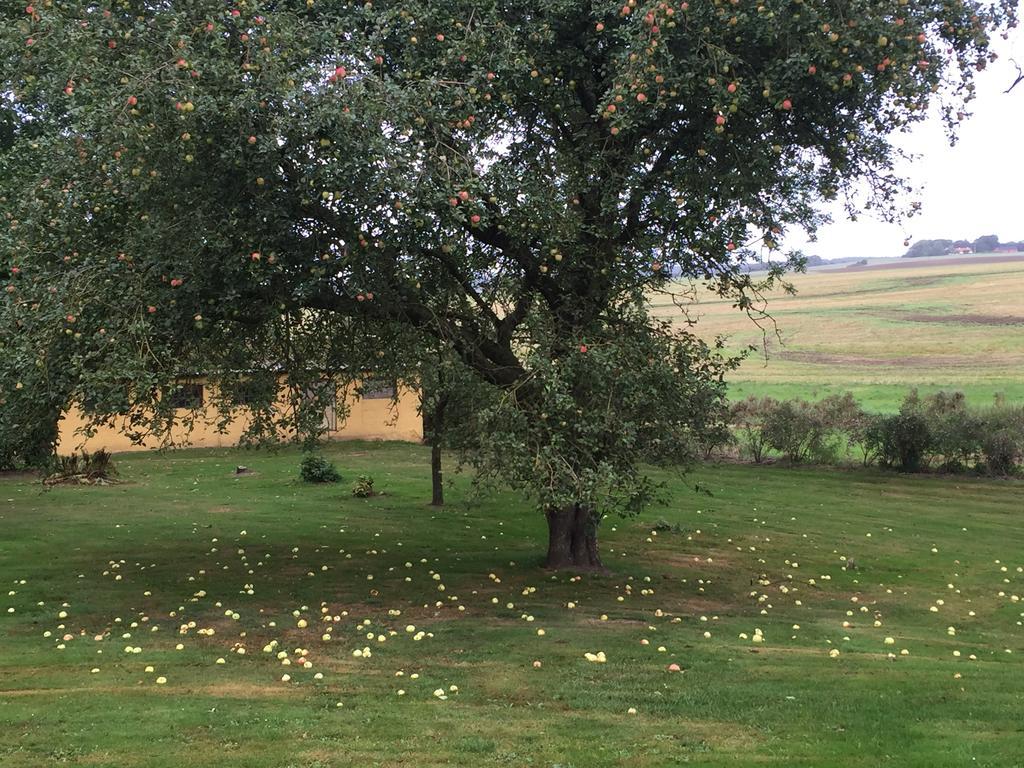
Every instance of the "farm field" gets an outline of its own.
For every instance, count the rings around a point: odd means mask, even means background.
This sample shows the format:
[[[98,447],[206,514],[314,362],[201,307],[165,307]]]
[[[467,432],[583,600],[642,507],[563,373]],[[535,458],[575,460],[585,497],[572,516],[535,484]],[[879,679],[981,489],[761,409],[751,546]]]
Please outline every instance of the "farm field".
[[[998,395],[1017,401],[1024,399],[1024,258],[971,256],[957,259],[917,259],[858,268],[819,269],[791,277],[798,293],[792,297],[779,292],[768,296],[768,308],[777,323],[779,338],[769,329],[768,337],[749,319],[718,298],[705,293],[691,309],[698,333],[709,339],[720,334],[728,336],[730,350],[737,351],[752,343],[763,351],[753,353],[731,377],[730,394],[737,400],[750,395],[813,399],[850,390],[868,410],[895,411],[909,388],[917,387],[922,394],[945,389],[963,390],[972,404],[984,407]],[[666,300],[658,299],[654,307],[668,307]]]
[[[327,447],[347,482],[315,487],[297,481],[299,452],[198,451],[117,457],[123,483],[106,487],[59,487],[47,490],[27,476],[0,477],[0,764],[7,768],[50,766],[321,768],[332,766],[819,766],[982,767],[1024,766],[1024,604],[1024,529],[1019,525],[1024,482],[741,465],[705,466],[687,478],[665,474],[674,503],[632,520],[608,519],[601,535],[608,575],[550,574],[537,567],[544,544],[543,520],[516,496],[497,492],[468,504],[469,479],[458,476],[445,509],[429,508],[429,450],[413,445],[346,443]],[[360,472],[372,473],[383,496],[355,500],[347,487]],[[255,472],[234,477],[238,463]]]

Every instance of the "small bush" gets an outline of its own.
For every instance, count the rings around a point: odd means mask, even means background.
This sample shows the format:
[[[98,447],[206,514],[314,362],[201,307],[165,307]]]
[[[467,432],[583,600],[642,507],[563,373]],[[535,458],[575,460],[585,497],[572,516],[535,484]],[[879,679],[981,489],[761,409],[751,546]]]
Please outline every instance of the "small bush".
[[[702,453],[705,461],[710,460],[713,456],[727,453],[731,446],[735,445],[736,439],[726,423],[722,421],[702,431],[697,440],[697,446]]]
[[[310,453],[303,457],[300,468],[300,476],[305,482],[316,483],[331,483],[341,481],[341,476],[334,464],[321,454]]]
[[[352,486],[352,493],[354,497],[365,498],[375,495],[373,487],[374,482],[371,476],[365,475],[360,475]]]
[[[783,453],[790,462],[797,463],[808,461],[825,464],[836,462],[841,446],[844,442],[838,421],[843,413],[844,402],[842,398],[827,398],[819,403],[811,403],[801,400],[783,401],[768,413],[764,422],[763,433],[769,446]]]
[[[983,437],[980,448],[982,460],[978,469],[993,475],[1005,476],[1016,473],[1024,459],[1024,406],[1009,406],[1004,403],[999,403],[994,407],[983,412],[980,417],[983,424]]]
[[[729,420],[739,432],[739,440],[741,451],[746,452],[755,463],[762,463],[768,444],[768,440],[765,431],[765,423],[768,417],[779,404],[776,400],[769,398],[758,398],[751,396],[745,400],[733,404],[730,410]]]
[[[830,395],[814,404],[819,427],[822,432],[811,458],[819,463],[834,463],[838,461],[840,454],[850,454],[852,437],[864,422],[866,415],[852,394],[848,392],[842,395]]]
[[[110,453],[102,448],[90,454],[84,450],[79,454],[72,454],[65,456],[55,456],[51,465],[50,471],[44,482],[48,484],[75,483],[91,485],[109,484],[115,481],[115,477],[117,473]]]
[[[806,402],[797,400],[788,400],[781,403],[766,415],[763,430],[767,444],[773,449],[782,453],[793,463],[801,462],[805,457],[809,444],[814,438],[814,428]]]
[[[881,466],[891,466],[890,457],[887,452],[887,444],[886,435],[888,428],[886,423],[888,417],[878,414],[866,414],[851,434],[851,439],[856,441],[861,445],[863,463],[865,467],[875,463]]]
[[[927,424],[922,416],[916,413],[902,413],[892,416],[879,417],[872,421],[865,434],[866,451],[870,451],[882,466],[898,468],[903,471],[912,472],[918,471],[922,467],[924,458],[929,445],[929,435]]]
[[[919,471],[924,464],[924,460],[933,444],[933,438],[916,388],[904,399],[899,413],[891,420],[889,437],[894,454],[897,460],[897,465],[902,471],[911,472]]]
[[[899,468],[904,471],[915,472],[922,468],[925,456],[930,444],[930,435],[927,423],[920,414],[899,414],[895,419],[893,437],[899,462]]]
[[[985,428],[983,420],[978,414],[968,408],[963,393],[940,392],[923,399],[921,413],[928,425],[929,439],[928,453],[931,460],[944,471],[961,472],[976,462],[980,451]]]
[[[0,471],[27,469],[36,469],[46,473],[53,465],[63,400],[59,400],[57,406],[52,402],[55,395],[43,381],[29,381],[30,372],[21,370],[16,357],[9,356],[6,349],[0,359],[0,390],[5,390],[0,400],[3,406],[0,410]],[[20,381],[25,378],[23,389],[15,389],[9,376]]]
[[[1021,447],[1011,429],[1002,429],[986,435],[982,443],[982,451],[984,458],[984,469],[988,474],[1006,476],[1014,473],[1022,457]]]

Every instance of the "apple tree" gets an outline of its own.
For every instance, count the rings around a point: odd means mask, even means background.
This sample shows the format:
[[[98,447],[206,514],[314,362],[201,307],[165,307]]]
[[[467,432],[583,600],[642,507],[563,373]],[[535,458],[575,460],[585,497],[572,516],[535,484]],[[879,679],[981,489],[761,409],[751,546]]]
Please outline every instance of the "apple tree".
[[[635,509],[652,495],[639,463],[688,457],[720,411],[725,362],[684,324],[658,320],[682,283],[705,283],[743,311],[754,308],[760,286],[742,268],[757,251],[773,252],[789,230],[819,225],[818,201],[838,198],[888,214],[902,198],[891,137],[937,109],[953,131],[973,93],[972,74],[990,60],[989,37],[1015,24],[1011,0],[717,0],[584,2],[578,0],[353,2],[349,0],[26,0],[0,10],[0,97],[10,130],[0,157],[0,261],[5,270],[3,348],[20,349],[22,372],[62,370],[61,395],[80,403],[99,420],[126,413],[140,429],[158,429],[171,416],[162,393],[180,376],[202,371],[223,385],[225,419],[238,386],[286,373],[295,392],[308,392],[325,373],[409,369],[410,339],[427,338],[456,357],[482,387],[470,425],[458,432],[473,463],[530,493],[549,521],[549,565],[598,566],[596,526],[605,513]],[[316,410],[298,407],[286,417],[249,399],[253,433]],[[18,369],[0,377],[0,402],[13,403]]]

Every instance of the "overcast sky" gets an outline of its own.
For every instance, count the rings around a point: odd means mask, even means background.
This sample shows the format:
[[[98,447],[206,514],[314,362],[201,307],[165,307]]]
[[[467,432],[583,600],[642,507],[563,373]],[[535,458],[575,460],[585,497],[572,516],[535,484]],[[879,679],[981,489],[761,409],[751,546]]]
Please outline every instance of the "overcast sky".
[[[862,215],[857,222],[849,222],[840,207],[830,208],[835,223],[822,228],[816,243],[793,237],[786,244],[825,258],[880,256],[899,256],[906,250],[903,239],[965,238],[971,240],[986,234],[997,234],[1003,242],[1024,239],[1024,82],[1007,95],[1003,93],[1016,77],[1017,70],[1010,60],[1014,59],[1024,67],[1024,31],[1013,30],[1007,42],[997,38],[995,47],[1001,58],[976,77],[978,96],[969,108],[974,115],[960,126],[958,145],[950,148],[940,121],[934,117],[916,126],[911,134],[899,138],[898,145],[921,156],[903,167],[903,175],[920,188],[921,213],[901,225],[888,225]]]

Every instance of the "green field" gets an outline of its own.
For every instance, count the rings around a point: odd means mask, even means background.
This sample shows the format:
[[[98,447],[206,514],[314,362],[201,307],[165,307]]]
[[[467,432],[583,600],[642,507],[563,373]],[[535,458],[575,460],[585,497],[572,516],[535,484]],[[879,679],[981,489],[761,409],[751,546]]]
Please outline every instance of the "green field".
[[[953,260],[917,259],[894,266],[876,265],[869,269],[819,269],[791,278],[798,291],[794,297],[780,293],[769,295],[767,306],[778,327],[778,338],[770,328],[767,336],[748,318],[711,294],[702,293],[690,311],[698,320],[697,331],[709,339],[721,333],[729,337],[729,348],[735,352],[752,343],[763,351],[752,355],[731,378],[731,396],[736,400],[750,395],[814,399],[850,390],[869,410],[894,411],[909,388],[917,387],[923,394],[949,388],[963,391],[975,406],[990,405],[997,394],[1018,402],[1024,399],[1024,258],[1007,258],[999,262],[982,256]],[[655,307],[667,315],[670,305],[663,298],[655,299]]]
[[[328,766],[795,766],[1006,767],[1024,765],[1024,675],[1022,482],[732,465],[703,468],[687,479],[667,475],[675,503],[631,521],[607,520],[601,535],[609,575],[575,577],[540,570],[542,519],[515,497],[499,494],[469,502],[467,478],[459,478],[443,511],[429,508],[428,453],[421,446],[335,443],[328,450],[349,481],[371,471],[385,496],[352,499],[347,486],[307,486],[296,481],[298,452],[197,451],[120,457],[121,485],[43,489],[28,477],[0,478],[0,578],[5,590],[0,617],[0,764],[7,768],[50,766],[321,768]],[[658,518],[680,528],[651,534]],[[233,468],[244,462],[255,474],[235,478]],[[589,662],[583,654],[600,652],[608,662]]]

